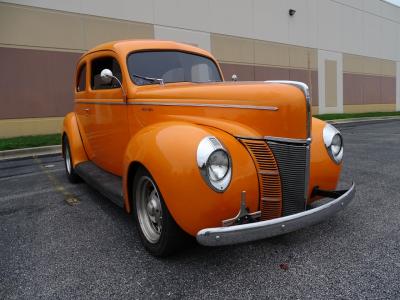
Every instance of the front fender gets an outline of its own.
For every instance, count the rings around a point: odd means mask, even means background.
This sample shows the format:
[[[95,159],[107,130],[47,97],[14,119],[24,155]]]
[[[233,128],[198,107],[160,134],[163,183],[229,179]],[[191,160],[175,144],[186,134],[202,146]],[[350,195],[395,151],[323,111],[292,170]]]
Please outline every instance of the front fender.
[[[258,211],[258,179],[256,170],[251,157],[245,148],[232,136],[222,131],[212,128],[181,122],[165,122],[146,127],[134,136],[127,147],[124,160],[124,183],[125,205],[130,211],[128,195],[129,186],[128,181],[130,168],[133,164],[140,163],[149,171],[155,180],[168,208],[178,225],[189,234],[194,235],[200,230],[212,226],[221,226],[221,221],[232,217],[236,215],[240,207],[241,191],[245,190],[247,194],[247,205],[251,212]],[[232,180],[226,191],[222,193],[215,192],[206,184],[199,171],[196,158],[197,148],[203,138],[212,135],[218,138],[231,155],[232,163]],[[132,203],[136,203],[133,198]]]
[[[313,117],[312,124],[312,135],[311,152],[309,190],[309,196],[311,196],[312,191],[317,185],[320,189],[327,190],[335,190],[339,180],[342,164],[336,164],[330,157],[324,144],[323,137],[323,130],[326,124],[327,123]],[[309,203],[313,202],[319,198],[309,198]]]
[[[69,112],[65,117],[63,123],[63,136],[67,135],[69,143],[72,156],[72,160],[73,166],[75,166],[80,163],[88,160],[83,144],[78,126],[76,115],[74,112]]]

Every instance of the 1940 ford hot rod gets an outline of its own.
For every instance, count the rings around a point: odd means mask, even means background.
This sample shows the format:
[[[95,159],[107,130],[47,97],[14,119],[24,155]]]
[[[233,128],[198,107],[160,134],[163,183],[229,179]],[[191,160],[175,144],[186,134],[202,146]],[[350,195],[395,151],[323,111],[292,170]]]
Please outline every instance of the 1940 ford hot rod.
[[[63,153],[68,179],[73,182],[83,179],[134,216],[141,239],[146,249],[156,256],[167,255],[177,248],[185,235],[195,236],[200,244],[210,246],[226,245],[251,241],[286,233],[321,221],[340,210],[352,200],[355,192],[354,184],[347,190],[335,191],[340,174],[343,155],[343,143],[341,133],[333,126],[311,117],[309,92],[306,84],[289,81],[263,82],[225,82],[218,64],[210,53],[191,46],[170,41],[114,41],[99,46],[82,55],[77,65],[74,110],[65,117],[63,128]],[[311,203],[322,198],[331,198],[326,203],[310,209]]]

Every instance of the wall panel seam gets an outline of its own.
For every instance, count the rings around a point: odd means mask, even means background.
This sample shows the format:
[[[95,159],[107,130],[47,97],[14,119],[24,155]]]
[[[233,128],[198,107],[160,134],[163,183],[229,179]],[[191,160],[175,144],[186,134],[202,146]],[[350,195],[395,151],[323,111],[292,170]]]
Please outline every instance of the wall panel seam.
[[[229,64],[245,66],[254,67],[266,67],[284,69],[303,70],[307,71],[309,70],[313,71],[317,71],[317,68],[309,68],[311,69],[305,68],[290,66],[273,65],[267,64],[252,64],[240,62],[231,61],[221,60],[217,58],[218,62],[221,64]]]
[[[383,77],[392,78],[396,78],[396,75],[389,75],[373,73],[369,73],[353,72],[343,72],[344,76],[345,74],[348,75],[357,75],[366,76]]]

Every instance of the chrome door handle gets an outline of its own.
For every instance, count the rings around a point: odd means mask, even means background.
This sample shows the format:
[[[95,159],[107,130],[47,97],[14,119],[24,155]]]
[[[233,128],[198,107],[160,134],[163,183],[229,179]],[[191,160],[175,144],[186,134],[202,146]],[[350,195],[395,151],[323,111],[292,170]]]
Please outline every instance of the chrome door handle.
[[[90,108],[83,108],[82,110],[86,112],[89,112],[90,110]]]

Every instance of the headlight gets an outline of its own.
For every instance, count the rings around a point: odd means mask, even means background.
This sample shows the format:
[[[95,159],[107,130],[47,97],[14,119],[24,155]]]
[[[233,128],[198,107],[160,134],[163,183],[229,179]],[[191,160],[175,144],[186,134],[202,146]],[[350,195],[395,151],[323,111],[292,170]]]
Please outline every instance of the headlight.
[[[334,162],[338,164],[340,164],[343,158],[343,141],[342,136],[338,130],[333,126],[329,124],[327,124],[324,129],[323,132],[323,140],[329,155]]]
[[[224,150],[215,150],[210,156],[207,163],[208,172],[209,176],[212,181],[219,181],[223,179],[228,173],[229,169],[229,158],[227,154]]]
[[[197,163],[201,173],[204,179],[209,186],[214,190],[218,192],[222,192],[226,190],[231,180],[231,160],[229,154],[219,141],[213,136],[208,136],[203,139],[199,144],[197,151]]]

